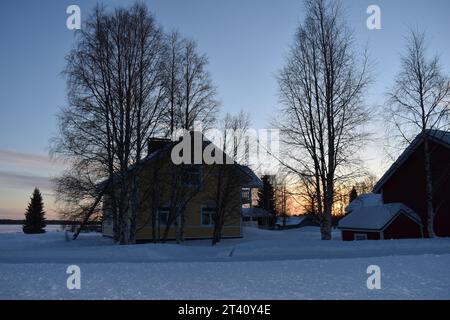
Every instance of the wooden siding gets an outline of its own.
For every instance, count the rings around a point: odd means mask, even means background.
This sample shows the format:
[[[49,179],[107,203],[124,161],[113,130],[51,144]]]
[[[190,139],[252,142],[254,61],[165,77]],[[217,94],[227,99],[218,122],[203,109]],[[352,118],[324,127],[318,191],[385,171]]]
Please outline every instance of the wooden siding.
[[[398,239],[417,238],[421,238],[423,235],[422,230],[422,226],[408,217],[403,214],[401,214],[396,217],[394,221],[386,227],[383,233],[384,237],[383,238],[387,240],[390,239]]]
[[[156,226],[153,233],[153,228],[152,213],[158,208],[162,208],[168,206],[171,195],[171,182],[172,176],[169,172],[173,164],[167,156],[150,163],[143,168],[139,177],[139,186],[141,202],[141,207],[137,219],[137,240],[141,241],[145,240],[152,241],[154,233],[157,239],[161,239],[165,231],[165,225]],[[202,207],[216,207],[215,202],[217,193],[219,165],[201,165],[201,174],[204,182],[200,187],[192,186],[182,188],[188,192],[192,192],[193,196],[189,201],[185,209],[184,237],[187,239],[192,238],[212,238],[213,225],[202,225]],[[227,207],[222,235],[225,237],[241,237],[241,189],[240,184],[233,183],[227,203]],[[104,222],[103,229],[104,236],[112,236],[112,226]],[[176,228],[172,225],[169,230],[167,240],[175,239],[176,235]],[[108,204],[108,200],[106,200],[104,206],[104,211],[107,212]]]
[[[391,203],[398,202],[403,203],[419,214],[422,223],[424,227],[424,236],[427,236],[427,219],[424,163],[423,142],[413,153],[395,172],[382,186],[382,192],[384,203]],[[431,159],[431,163],[433,175],[434,191],[434,206],[436,211],[435,222],[435,232],[437,236],[446,237],[450,237],[450,148],[430,140]]]

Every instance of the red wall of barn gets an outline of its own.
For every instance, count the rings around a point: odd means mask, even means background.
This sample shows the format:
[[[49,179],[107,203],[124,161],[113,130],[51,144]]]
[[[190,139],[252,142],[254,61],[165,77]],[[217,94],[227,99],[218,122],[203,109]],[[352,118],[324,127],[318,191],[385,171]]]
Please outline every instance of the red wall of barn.
[[[343,230],[342,233],[342,240],[347,241],[353,241],[354,239],[354,235],[357,234],[366,234],[368,240],[378,240],[380,239],[380,235],[378,232],[374,232],[354,231],[349,231]]]
[[[382,189],[384,203],[402,202],[420,215],[424,229],[424,235],[427,236],[426,219],[427,214],[425,196],[425,180],[424,167],[423,142],[402,166],[398,168],[394,174],[386,181]],[[434,205],[436,209],[435,224],[435,233],[439,236],[450,236],[450,149],[432,141],[430,142],[431,158],[431,162],[433,174],[434,194]]]
[[[422,237],[421,226],[406,216],[401,213],[384,231],[384,239],[397,239],[414,238],[418,238]]]

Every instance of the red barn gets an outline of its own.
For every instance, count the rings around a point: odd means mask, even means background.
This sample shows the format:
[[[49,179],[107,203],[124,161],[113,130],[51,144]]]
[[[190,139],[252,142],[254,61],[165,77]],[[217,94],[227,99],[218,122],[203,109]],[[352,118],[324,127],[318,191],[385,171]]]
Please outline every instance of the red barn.
[[[403,204],[399,203],[386,204],[371,206],[363,206],[356,209],[339,221],[339,228],[342,232],[342,240],[346,241],[357,240],[374,240],[391,239],[414,238],[423,237],[423,228],[418,214]]]
[[[424,164],[424,138],[423,134],[419,134],[404,152],[400,156],[374,187],[374,192],[382,195],[383,202],[386,204],[393,203],[400,203],[404,204],[418,214],[422,223],[425,237],[427,235],[426,182]],[[435,210],[434,229],[437,236],[444,237],[450,237],[450,132],[435,130],[429,130],[426,134],[428,135],[430,143],[431,164],[433,187],[433,205]],[[399,233],[405,230],[398,230]]]

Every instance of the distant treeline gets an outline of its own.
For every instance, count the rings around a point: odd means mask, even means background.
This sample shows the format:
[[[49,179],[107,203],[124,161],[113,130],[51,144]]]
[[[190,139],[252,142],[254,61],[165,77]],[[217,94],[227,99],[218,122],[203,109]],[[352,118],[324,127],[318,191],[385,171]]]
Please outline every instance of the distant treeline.
[[[81,223],[77,221],[55,220],[46,220],[46,224],[49,225],[78,225]],[[0,225],[22,225],[24,222],[24,220],[4,219],[0,219]],[[100,223],[101,222],[97,222],[93,221],[95,222],[88,222],[87,225],[99,225]]]

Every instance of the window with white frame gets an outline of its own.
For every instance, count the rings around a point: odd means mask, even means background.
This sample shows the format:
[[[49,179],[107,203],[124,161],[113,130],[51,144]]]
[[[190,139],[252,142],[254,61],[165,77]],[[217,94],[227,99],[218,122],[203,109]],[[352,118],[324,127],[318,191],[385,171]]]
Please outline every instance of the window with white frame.
[[[217,209],[212,207],[203,207],[201,211],[201,224],[205,226],[210,226],[214,225],[214,221],[216,213],[217,213]]]
[[[354,240],[367,240],[367,234],[363,233],[355,233],[354,236]]]
[[[162,207],[158,209],[157,219],[159,224],[162,225],[167,225],[170,213],[170,208],[166,207]]]

